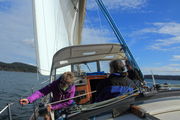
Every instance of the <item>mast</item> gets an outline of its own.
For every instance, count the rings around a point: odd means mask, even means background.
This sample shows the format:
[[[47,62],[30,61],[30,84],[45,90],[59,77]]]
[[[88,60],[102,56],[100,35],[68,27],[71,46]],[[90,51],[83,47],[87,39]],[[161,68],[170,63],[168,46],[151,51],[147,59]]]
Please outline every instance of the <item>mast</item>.
[[[139,70],[141,75],[139,76],[143,76],[143,75],[137,63],[128,47],[118,28],[115,23],[108,11],[105,6],[103,2],[101,1],[103,0],[96,0],[96,2],[101,10],[106,19],[111,27],[119,42],[123,47],[122,47],[125,53],[128,58],[129,61],[130,59],[130,62],[134,69],[135,68]],[[142,80],[144,79],[142,78],[141,78]]]

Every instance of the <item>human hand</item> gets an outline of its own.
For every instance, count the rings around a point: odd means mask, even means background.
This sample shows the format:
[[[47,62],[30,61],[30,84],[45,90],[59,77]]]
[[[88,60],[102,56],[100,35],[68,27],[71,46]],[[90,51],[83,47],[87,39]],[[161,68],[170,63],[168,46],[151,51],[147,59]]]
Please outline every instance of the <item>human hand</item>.
[[[20,101],[19,101],[21,105],[24,105],[29,104],[29,100],[27,99],[20,99]]]
[[[51,105],[47,105],[47,107],[46,107],[48,112],[51,112]]]

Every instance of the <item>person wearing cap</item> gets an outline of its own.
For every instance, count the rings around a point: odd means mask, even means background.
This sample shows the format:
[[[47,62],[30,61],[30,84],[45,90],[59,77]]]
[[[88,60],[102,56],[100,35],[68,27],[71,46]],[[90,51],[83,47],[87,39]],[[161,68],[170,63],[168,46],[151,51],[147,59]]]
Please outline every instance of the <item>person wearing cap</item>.
[[[32,103],[36,100],[42,97],[48,95],[46,94],[52,93],[53,95],[52,102],[63,100],[69,98],[73,98],[75,94],[75,85],[73,84],[74,78],[74,74],[71,72],[65,72],[65,73],[61,75],[58,79],[41,89],[35,92],[30,96],[26,98],[20,100],[20,104],[25,105],[31,103]],[[57,110],[61,110],[63,108],[67,107],[73,103],[73,100],[71,99],[67,100],[67,101],[54,104],[50,105],[47,106],[47,113],[51,111]],[[47,114],[45,114],[44,117],[45,120],[49,120],[51,119],[49,115]]]
[[[109,99],[115,97],[131,92],[136,87],[133,81],[127,77],[127,73],[125,71],[125,66],[123,62],[121,60],[117,59],[118,60],[112,60],[109,65],[110,65],[110,74],[107,80],[104,80],[105,83],[103,84],[106,85],[102,87],[105,87],[100,91],[99,92],[96,100],[97,102]]]

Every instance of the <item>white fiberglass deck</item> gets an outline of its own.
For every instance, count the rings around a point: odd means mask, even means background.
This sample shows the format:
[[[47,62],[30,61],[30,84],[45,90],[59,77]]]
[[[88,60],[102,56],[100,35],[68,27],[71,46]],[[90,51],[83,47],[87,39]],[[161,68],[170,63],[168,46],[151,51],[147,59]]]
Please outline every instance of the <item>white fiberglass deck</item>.
[[[151,100],[147,100],[141,104],[137,105],[135,105],[146,113],[158,119],[163,120],[180,120],[180,96],[176,96],[174,97],[168,97],[162,98]],[[131,113],[125,114],[120,116],[116,118],[112,118],[112,114],[108,114],[96,117],[95,116],[95,120],[143,120],[143,118],[141,118]]]

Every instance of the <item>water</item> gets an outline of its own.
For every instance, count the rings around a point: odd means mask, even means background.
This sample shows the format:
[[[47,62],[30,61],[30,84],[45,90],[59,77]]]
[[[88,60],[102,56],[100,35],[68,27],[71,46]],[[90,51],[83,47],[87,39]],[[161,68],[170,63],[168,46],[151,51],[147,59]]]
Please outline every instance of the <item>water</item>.
[[[2,110],[7,104],[8,103],[12,102],[15,103],[15,104],[11,106],[12,112],[13,117],[12,115],[13,120],[27,120],[31,115],[33,110],[33,106],[32,104],[28,104],[28,105],[22,107],[18,102],[20,98],[22,98],[26,97],[32,93],[31,87],[32,89],[33,87],[35,91],[36,90],[44,86],[44,83],[43,85],[41,84],[40,83],[47,80],[47,77],[39,76],[40,78],[41,79],[37,80],[37,74],[33,73],[14,72],[10,72],[0,71],[0,110]],[[179,81],[175,80],[156,80],[156,83],[165,83],[176,84],[180,84],[180,79]],[[0,116],[0,120],[8,120],[8,117],[7,110],[2,114]],[[148,79],[147,82],[152,82],[152,80]],[[147,84],[151,85],[153,84],[149,83]]]
[[[161,84],[165,83],[172,84],[180,84],[180,80],[156,80],[155,78],[156,84]],[[146,81],[148,86],[152,86],[153,84],[153,83],[152,79],[146,79],[148,80],[144,80]]]
[[[31,116],[33,109],[33,105],[29,104],[25,106],[22,107],[18,102],[20,98],[22,98],[26,97],[32,93],[32,89],[33,87],[35,91],[45,85],[39,84],[43,81],[47,80],[47,77],[39,76],[40,79],[38,81],[37,76],[37,74],[36,73],[32,73],[14,72],[10,72],[0,71],[0,110],[2,110],[7,104],[12,102],[15,103],[15,104],[11,106],[13,120],[26,120]],[[8,114],[7,108],[0,116],[0,120],[8,120]]]

